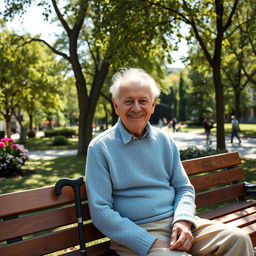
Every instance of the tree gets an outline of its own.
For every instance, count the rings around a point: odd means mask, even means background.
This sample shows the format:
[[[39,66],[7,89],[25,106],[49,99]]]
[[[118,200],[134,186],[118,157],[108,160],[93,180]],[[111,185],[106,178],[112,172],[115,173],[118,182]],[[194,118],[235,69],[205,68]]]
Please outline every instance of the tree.
[[[145,23],[145,17],[150,14],[150,10],[143,10],[143,15],[139,16],[128,8],[133,7],[130,2],[120,9],[116,8],[115,2],[103,1],[89,1],[73,0],[68,2],[62,1],[62,9],[56,0],[51,1],[35,2],[39,5],[44,5],[46,9],[45,13],[49,15],[50,2],[52,6],[57,18],[64,30],[63,37],[54,46],[42,39],[34,38],[30,41],[38,41],[45,44],[54,52],[70,63],[76,81],[76,85],[79,109],[79,132],[78,155],[85,155],[87,151],[87,147],[92,137],[92,124],[97,104],[103,84],[109,71],[110,65],[114,67],[122,63],[122,59],[129,59],[137,57],[146,60],[153,48],[159,49],[158,42],[151,42],[156,33],[153,29],[148,34],[148,28]],[[33,0],[9,0],[5,10],[5,16],[10,17],[18,13],[24,12],[27,6],[31,4]],[[92,75],[89,80],[85,75],[89,73]],[[158,53],[161,59],[164,53],[159,51]],[[124,22],[117,23],[115,22],[122,20]],[[86,41],[87,46],[83,45]],[[87,56],[89,51],[90,57]],[[118,19],[114,18],[118,15]]]
[[[22,39],[8,31],[2,31],[0,44],[1,50],[1,58],[0,63],[2,72],[0,76],[1,84],[0,91],[2,98],[0,95],[0,101],[2,104],[1,112],[6,121],[7,127],[7,135],[11,137],[11,127],[10,123],[11,117],[14,114],[21,127],[21,142],[24,143],[26,129],[23,125],[24,113],[27,112],[29,119],[29,129],[33,129],[33,117],[39,108],[48,109],[48,110],[57,106],[57,95],[61,77],[59,73],[60,69],[51,52],[46,48],[39,45],[26,45],[22,46]]]
[[[196,40],[202,49],[205,57],[209,64],[212,70],[215,92],[217,126],[217,148],[221,149],[225,148],[224,116],[223,85],[221,79],[221,67],[222,45],[223,41],[228,29],[232,23],[233,17],[237,10],[239,0],[232,0],[227,3],[221,0],[215,0],[214,2],[204,1],[184,1],[180,2],[176,1],[170,2],[170,1],[138,0],[147,4],[153,8],[160,10],[168,11],[171,16],[177,21],[187,24],[191,29],[191,34]]]
[[[8,138],[11,136],[11,118],[14,111],[17,107],[19,103],[19,99],[20,95],[24,94],[24,78],[27,74],[27,70],[26,66],[28,62],[24,48],[17,48],[18,44],[20,40],[16,36],[12,34],[8,31],[2,31],[0,39],[0,67],[1,71],[0,76],[0,112],[4,118],[6,123],[6,129]]]

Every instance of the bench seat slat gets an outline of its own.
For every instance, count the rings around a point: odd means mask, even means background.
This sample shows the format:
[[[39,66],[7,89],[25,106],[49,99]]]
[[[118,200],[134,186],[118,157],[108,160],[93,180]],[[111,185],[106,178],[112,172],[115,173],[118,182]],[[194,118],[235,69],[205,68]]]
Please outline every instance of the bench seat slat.
[[[214,190],[203,192],[198,193],[196,197],[196,206],[199,208],[205,207],[219,203],[245,195],[244,187],[243,183],[239,184],[236,184],[231,186],[227,186],[223,188],[219,188]]]
[[[237,220],[256,213],[256,206],[253,206],[251,207],[234,212],[218,218],[215,218],[215,220],[221,222],[226,223]],[[256,221],[256,218],[255,219]]]
[[[256,206],[256,200],[249,200],[245,201],[239,202],[233,204],[224,206],[220,208],[214,209],[213,210],[198,214],[201,218],[212,219],[216,219],[228,215],[226,214],[231,214],[238,211],[242,211],[247,208],[249,207]]]
[[[210,173],[205,175],[193,177],[190,177],[190,180],[196,191],[198,191],[203,190],[208,188],[226,184],[236,181],[240,181],[244,179],[244,175],[243,168],[239,167],[231,169],[214,173]]]
[[[229,224],[234,225],[241,228],[242,227],[247,226],[251,224],[256,223],[256,213],[254,213],[249,215],[243,216],[240,218],[233,221],[228,222]]]
[[[55,206],[71,203],[74,201],[74,193],[71,187],[63,187],[62,194],[58,198],[55,194],[54,190],[54,186],[50,187],[45,187],[37,189],[34,189],[26,191],[18,192],[2,195],[0,195],[0,205],[4,205],[6,207],[0,207],[0,217],[11,215],[20,214],[30,211],[34,211],[43,209]],[[87,199],[85,197],[86,193],[85,190],[85,186],[81,186],[81,199],[83,200]]]
[[[212,156],[202,157],[203,158],[188,160],[182,161],[182,163],[186,171],[189,176],[191,175],[198,174],[200,173],[213,171],[237,165],[241,163],[241,161],[238,153],[237,152],[233,152],[231,153],[225,153]]]

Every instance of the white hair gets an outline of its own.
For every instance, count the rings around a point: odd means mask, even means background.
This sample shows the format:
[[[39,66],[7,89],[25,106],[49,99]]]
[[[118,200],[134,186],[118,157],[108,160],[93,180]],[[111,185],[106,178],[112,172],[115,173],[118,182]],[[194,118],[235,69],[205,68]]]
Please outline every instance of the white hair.
[[[136,68],[121,68],[119,72],[115,73],[112,79],[112,84],[110,88],[110,91],[112,95],[112,98],[117,98],[119,93],[120,85],[125,81],[139,81],[141,86],[150,86],[153,98],[155,98],[160,95],[160,90],[157,85],[154,79],[147,73],[142,69]]]

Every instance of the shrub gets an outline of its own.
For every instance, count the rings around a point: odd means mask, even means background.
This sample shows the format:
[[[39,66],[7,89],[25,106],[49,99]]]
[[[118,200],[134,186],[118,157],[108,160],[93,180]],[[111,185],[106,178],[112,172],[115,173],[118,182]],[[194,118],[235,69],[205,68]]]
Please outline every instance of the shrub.
[[[2,138],[0,141],[0,176],[3,177],[9,177],[13,176],[17,174],[21,171],[21,166],[24,165],[26,160],[28,160],[28,150],[27,150],[21,145],[17,144],[13,144],[13,140],[10,138]]]
[[[35,138],[36,136],[36,131],[34,130],[29,130],[27,134],[28,138]]]
[[[52,145],[58,146],[63,145],[68,145],[69,143],[66,137],[61,135],[57,136],[56,136],[53,141]]]
[[[180,154],[181,160],[186,160],[201,157],[213,155],[227,152],[228,151],[224,149],[222,150],[217,149],[209,148],[205,150],[196,148],[197,147],[190,147],[184,150],[180,150]]]
[[[76,131],[74,129],[66,128],[57,128],[53,129],[47,130],[44,131],[45,135],[45,137],[53,137],[58,136],[62,135],[60,136],[65,136],[66,138],[70,138],[76,135]]]

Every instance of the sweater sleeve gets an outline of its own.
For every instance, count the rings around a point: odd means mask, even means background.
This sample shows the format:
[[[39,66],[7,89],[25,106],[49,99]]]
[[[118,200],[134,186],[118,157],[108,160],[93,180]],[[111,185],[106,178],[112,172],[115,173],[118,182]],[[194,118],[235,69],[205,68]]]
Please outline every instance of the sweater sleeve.
[[[113,208],[112,185],[107,158],[102,149],[95,146],[89,146],[88,150],[86,168],[86,182],[89,206],[90,212],[94,225],[105,235],[114,241],[127,247],[142,256],[146,255],[152,244],[156,239],[156,237],[152,235],[144,229],[137,225],[132,221],[127,218],[123,217],[116,211]]]
[[[172,153],[172,157],[173,163],[171,173],[172,171],[171,185],[174,187],[176,196],[175,195],[174,210],[173,223],[183,220],[191,222],[195,227],[196,225],[194,220],[195,212],[195,193],[194,188],[190,182],[189,179],[181,162],[180,157],[179,151],[175,143],[173,141]]]

